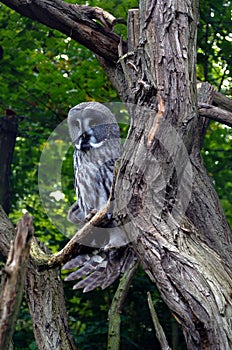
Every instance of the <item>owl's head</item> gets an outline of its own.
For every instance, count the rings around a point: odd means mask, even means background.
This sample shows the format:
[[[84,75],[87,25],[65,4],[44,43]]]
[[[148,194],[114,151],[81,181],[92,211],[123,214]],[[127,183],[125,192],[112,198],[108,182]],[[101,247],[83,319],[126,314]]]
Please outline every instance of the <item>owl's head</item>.
[[[77,149],[82,151],[86,151],[92,148],[98,148],[102,146],[107,140],[114,139],[120,139],[120,134],[118,125],[114,116],[109,109],[105,106],[97,102],[85,102],[75,106],[69,111],[68,116],[68,122],[69,132],[72,140],[74,144]]]

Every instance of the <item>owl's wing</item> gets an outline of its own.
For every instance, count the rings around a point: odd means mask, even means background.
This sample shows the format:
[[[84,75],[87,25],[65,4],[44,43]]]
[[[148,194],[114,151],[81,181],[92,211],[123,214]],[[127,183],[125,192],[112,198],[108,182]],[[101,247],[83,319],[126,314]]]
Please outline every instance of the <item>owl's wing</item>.
[[[79,206],[78,201],[76,201],[70,208],[68,212],[68,213],[67,217],[69,221],[74,223],[76,224],[85,223],[85,219],[84,215]]]
[[[123,247],[115,249],[115,248],[107,250],[109,251],[100,250],[97,252],[92,252],[92,254],[88,254],[80,255],[70,261],[63,266],[63,270],[78,268],[78,269],[67,276],[65,280],[67,281],[76,280],[80,281],[72,288],[77,289],[82,289],[83,287],[83,292],[87,292],[92,290],[100,286],[103,289],[107,288],[110,285],[119,277],[120,273],[124,273],[135,259],[135,254],[131,247],[127,245]],[[80,278],[85,277],[82,279]]]

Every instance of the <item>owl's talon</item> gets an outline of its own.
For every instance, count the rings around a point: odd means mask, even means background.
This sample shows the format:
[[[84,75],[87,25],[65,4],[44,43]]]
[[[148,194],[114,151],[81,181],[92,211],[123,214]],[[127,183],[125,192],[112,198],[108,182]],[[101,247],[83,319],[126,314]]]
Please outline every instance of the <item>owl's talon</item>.
[[[107,218],[109,221],[112,220],[113,216],[113,214],[111,213],[107,213]]]
[[[90,212],[85,218],[86,221],[90,221],[97,212],[97,209],[92,209]]]
[[[107,243],[109,244],[105,245],[103,249],[104,253],[107,252],[112,249],[115,248],[111,243]]]

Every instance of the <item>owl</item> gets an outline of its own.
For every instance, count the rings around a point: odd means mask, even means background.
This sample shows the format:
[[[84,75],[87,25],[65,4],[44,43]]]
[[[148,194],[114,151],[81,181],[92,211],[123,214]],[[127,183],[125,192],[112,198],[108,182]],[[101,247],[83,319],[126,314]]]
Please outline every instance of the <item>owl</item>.
[[[77,200],[71,207],[68,214],[68,218],[71,222],[81,225],[88,221],[101,209],[105,206],[109,197],[113,180],[115,163],[121,154],[120,132],[119,127],[114,116],[106,106],[96,102],[84,102],[74,107],[69,111],[68,118],[68,123],[69,131],[74,147],[73,161],[74,165],[74,184]],[[113,218],[103,227],[93,227],[90,235],[80,244],[80,254],[65,265],[62,269],[68,269],[79,268],[67,277],[66,280],[80,280],[74,287],[74,289],[83,288],[84,292],[92,290],[99,286],[104,289],[114,282],[122,272],[126,270],[134,259],[134,254],[132,250],[129,246],[123,230],[118,226]]]

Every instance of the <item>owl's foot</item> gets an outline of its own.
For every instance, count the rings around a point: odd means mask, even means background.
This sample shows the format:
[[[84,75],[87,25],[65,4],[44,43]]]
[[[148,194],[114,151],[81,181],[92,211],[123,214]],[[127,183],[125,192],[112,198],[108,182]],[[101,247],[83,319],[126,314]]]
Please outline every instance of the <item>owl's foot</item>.
[[[89,213],[85,218],[85,221],[90,221],[97,212],[97,209],[92,209]]]

